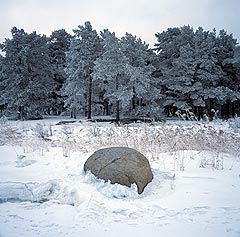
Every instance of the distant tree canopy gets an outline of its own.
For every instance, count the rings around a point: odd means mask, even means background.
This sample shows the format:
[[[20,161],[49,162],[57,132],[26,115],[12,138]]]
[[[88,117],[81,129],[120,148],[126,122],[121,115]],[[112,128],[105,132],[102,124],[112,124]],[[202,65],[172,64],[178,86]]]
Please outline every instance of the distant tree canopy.
[[[185,26],[178,28],[172,28],[156,35],[158,43],[156,45],[157,61],[156,59],[157,68],[163,73],[159,78],[162,82],[164,98],[162,101],[165,108],[173,113],[177,110],[190,109],[200,118],[205,113],[211,116],[212,111],[219,111],[221,117],[229,117],[239,112],[239,101],[240,97],[239,88],[239,74],[233,72],[235,66],[228,60],[236,57],[237,46],[237,41],[223,30],[217,35],[215,30],[211,32],[199,28],[194,32],[190,26]]]
[[[174,116],[180,112],[187,111],[200,119],[207,115],[210,119],[217,114],[219,118],[227,118],[240,114],[240,49],[232,35],[221,29],[218,35],[216,31],[206,31],[200,27],[196,30],[189,26],[175,27],[156,34],[156,43],[153,49],[140,39],[128,33],[120,39],[116,37],[115,33],[105,30],[99,33],[93,29],[90,21],[72,31],[75,35],[70,35],[63,29],[52,32],[51,36],[40,35],[35,32],[27,33],[22,29],[12,28],[12,39],[7,39],[0,46],[3,53],[0,57],[0,115],[13,113],[21,119],[41,118],[45,115],[67,113],[74,118],[77,114],[89,117],[99,115],[112,115],[118,120],[124,116],[140,118],[145,117],[159,119],[164,116]]]

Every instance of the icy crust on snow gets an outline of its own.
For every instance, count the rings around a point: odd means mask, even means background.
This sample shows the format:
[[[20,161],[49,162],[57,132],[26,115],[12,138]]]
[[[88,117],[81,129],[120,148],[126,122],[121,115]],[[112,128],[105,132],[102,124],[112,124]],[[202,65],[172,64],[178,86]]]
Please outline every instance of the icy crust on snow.
[[[0,203],[9,202],[37,202],[41,203],[46,202],[52,200],[64,204],[75,205],[79,200],[77,196],[77,192],[73,190],[69,190],[67,186],[64,187],[58,180],[52,180],[45,183],[28,183],[12,182],[8,182],[0,183]]]
[[[78,186],[75,181],[75,185],[59,180],[51,180],[43,183],[39,183],[5,182],[0,182],[0,203],[9,202],[37,202],[41,203],[51,201],[49,200],[63,204],[75,205],[79,205],[88,199],[84,193],[87,190],[81,189],[81,185],[80,181]],[[150,196],[156,194],[156,190],[161,190],[162,193],[167,192],[163,185],[168,180],[172,180],[171,175],[165,172],[160,172],[156,170],[153,170],[154,178],[152,182],[146,187],[144,193],[140,195],[138,193],[136,184],[132,184],[130,188],[119,184],[111,184],[110,181],[106,182],[103,180],[96,178],[91,172],[87,172],[85,175],[83,171],[77,178],[75,175],[75,179],[80,180],[89,186],[84,188],[91,192],[96,191],[107,198],[114,199],[132,200],[137,199],[142,199]]]

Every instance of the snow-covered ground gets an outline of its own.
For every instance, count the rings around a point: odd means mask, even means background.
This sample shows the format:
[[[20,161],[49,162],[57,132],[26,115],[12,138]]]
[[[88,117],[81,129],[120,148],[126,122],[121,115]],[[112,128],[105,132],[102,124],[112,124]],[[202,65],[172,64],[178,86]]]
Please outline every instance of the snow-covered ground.
[[[125,125],[124,127],[115,127],[114,124],[92,123],[86,121],[56,125],[60,121],[59,117],[40,121],[1,121],[0,140],[0,237],[35,236],[81,236],[85,237],[92,236],[174,236],[208,236],[229,237],[240,236],[240,159],[238,155],[240,136],[230,128],[228,123],[204,124],[173,123],[148,125],[142,124]],[[149,159],[154,176],[153,181],[147,186],[142,194],[138,196],[135,184],[130,188],[119,185],[112,185],[96,179],[93,175],[83,173],[83,165],[87,158],[96,150],[103,147],[115,145],[132,147],[142,152]]]

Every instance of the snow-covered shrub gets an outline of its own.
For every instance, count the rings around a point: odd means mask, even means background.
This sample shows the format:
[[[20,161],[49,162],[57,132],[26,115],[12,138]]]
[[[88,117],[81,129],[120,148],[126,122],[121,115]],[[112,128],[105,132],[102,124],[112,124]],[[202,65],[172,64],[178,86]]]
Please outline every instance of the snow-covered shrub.
[[[73,129],[74,131],[73,127],[65,125],[62,127],[62,132],[65,136],[69,136],[69,135],[73,134]]]
[[[206,124],[198,124],[186,126],[180,125],[163,125],[159,126],[152,126],[146,125],[138,127],[130,126],[115,128],[111,130],[111,139],[107,139],[107,135],[110,131],[100,127],[101,135],[93,146],[97,147],[97,143],[101,146],[127,146],[136,149],[145,155],[151,160],[159,159],[159,154],[165,152],[171,152],[173,155],[173,170],[184,170],[186,165],[186,160],[183,152],[179,151],[192,150],[196,150],[200,151],[207,150],[213,152],[213,160],[210,162],[215,169],[221,169],[223,161],[221,154],[225,152],[238,155],[240,151],[240,140],[238,134],[229,133]],[[98,143],[101,138],[102,144]]]
[[[72,143],[71,145],[71,141],[70,141],[66,138],[62,140],[62,146],[63,156],[65,157],[69,157],[70,153]]]
[[[73,127],[63,126],[62,132],[61,145],[64,157],[69,157],[70,155],[70,151],[74,149],[77,147],[76,137],[73,133],[74,130]]]
[[[0,119],[0,126],[4,125],[8,123],[8,119],[4,114]]]
[[[182,110],[178,110],[174,113],[178,116],[179,119],[193,121],[198,121],[197,117],[196,116],[193,112],[191,112],[189,108],[185,108]]]
[[[32,127],[33,136],[30,140],[28,139],[23,140],[22,144],[25,153],[37,151],[39,151],[41,156],[42,155],[43,155],[45,151],[49,151],[48,145],[49,145],[50,140],[48,137],[52,135],[52,132],[51,127],[41,123],[37,123],[35,127],[33,129]],[[25,131],[27,137],[27,131]]]
[[[234,117],[234,118],[229,120],[229,127],[233,129],[234,132],[238,133],[240,130],[240,117]]]
[[[229,130],[225,131],[216,126],[210,124],[196,123],[186,123],[177,124],[157,123],[151,124],[137,123],[116,127],[111,124],[107,126],[103,126],[96,123],[92,127],[83,123],[78,126],[64,125],[58,130],[53,129],[54,133],[50,140],[48,137],[51,133],[48,125],[39,124],[32,129],[25,125],[17,126],[10,122],[3,122],[0,127],[0,144],[4,144],[13,143],[22,146],[25,152],[40,152],[41,156],[52,145],[62,148],[63,156],[70,156],[72,151],[89,152],[93,152],[98,149],[105,147],[120,146],[126,146],[136,149],[152,161],[163,159],[161,153],[171,153],[170,157],[173,170],[185,170],[188,161],[185,156],[185,150],[205,151],[203,150],[211,151],[213,155],[210,160],[203,160],[200,165],[202,167],[212,167],[216,169],[221,169],[224,160],[223,153],[228,153],[239,156],[240,152],[240,133],[234,133]]]
[[[201,120],[205,123],[209,123],[209,118],[206,113],[205,115],[204,113],[203,118],[203,120]]]
[[[99,137],[101,135],[101,131],[99,127],[95,126],[92,127],[91,126],[89,130],[91,134],[93,137]]]
[[[200,162],[200,168],[211,168],[219,170],[224,168],[223,163],[223,158],[222,156],[218,156],[214,155],[211,157],[202,159]]]
[[[218,116],[219,110],[211,109],[211,113],[212,117],[213,120],[217,120],[218,118]]]
[[[154,121],[161,121],[163,117],[163,109],[162,109],[158,106],[155,104],[149,104],[147,108],[145,107],[140,106],[136,108],[134,115],[134,116],[142,118],[149,118],[153,120]]]
[[[33,129],[33,131],[37,137],[43,139],[47,138],[50,134],[49,131],[49,127],[47,127],[47,126],[43,124],[37,123],[37,124]]]
[[[39,152],[39,153],[41,156],[44,155],[44,152],[48,152],[49,150],[49,142],[48,140],[37,137],[33,137],[30,139],[23,139],[21,143],[19,145],[23,148],[23,152],[26,153],[35,152]]]
[[[0,119],[0,145],[13,144],[17,144],[21,139],[21,134],[18,127],[16,126],[12,126],[10,122],[8,120],[6,116],[2,116]]]

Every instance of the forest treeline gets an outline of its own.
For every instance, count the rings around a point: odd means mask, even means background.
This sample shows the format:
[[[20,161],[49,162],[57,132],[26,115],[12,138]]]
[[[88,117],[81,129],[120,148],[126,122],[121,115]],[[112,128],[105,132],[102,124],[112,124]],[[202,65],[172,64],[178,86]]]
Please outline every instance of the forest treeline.
[[[108,30],[104,30],[99,33],[93,29],[90,22],[86,22],[69,34],[63,29],[54,31],[49,37],[32,32],[27,34],[23,29],[11,28],[12,37],[4,41],[0,46],[1,51],[0,58],[0,115],[13,116],[20,119],[28,119],[41,118],[45,115],[59,115],[64,113],[76,118],[77,114],[84,115],[88,118],[98,115],[113,115],[118,121],[121,117],[148,118],[160,119],[164,116],[174,116],[180,113],[194,114],[198,119],[208,116],[210,118],[217,113],[219,118],[228,118],[240,114],[240,50],[236,40],[223,29],[218,34],[215,30],[207,31],[200,27],[195,30],[190,26],[174,27],[160,33],[156,33],[156,45],[152,48],[139,38],[129,33],[120,38]]]

